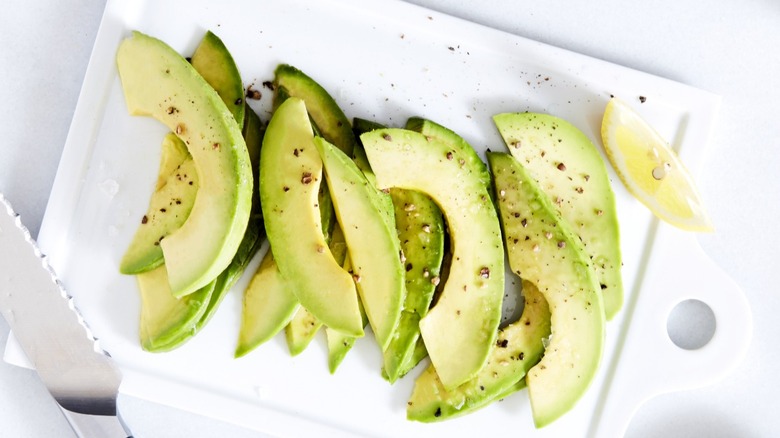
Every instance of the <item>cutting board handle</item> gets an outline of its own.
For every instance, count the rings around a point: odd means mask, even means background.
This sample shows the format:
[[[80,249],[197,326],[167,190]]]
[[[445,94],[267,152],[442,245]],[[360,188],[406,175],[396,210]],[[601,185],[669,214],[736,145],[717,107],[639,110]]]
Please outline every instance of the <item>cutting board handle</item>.
[[[631,419],[642,403],[659,394],[713,384],[732,372],[745,357],[752,335],[752,317],[749,305],[741,289],[704,253],[694,234],[682,231],[662,223],[656,225],[656,236],[651,248],[647,248],[647,264],[638,277],[636,285],[625,285],[633,298],[627,302],[623,322],[626,326],[623,337],[617,341],[617,351],[612,362],[604,365],[609,367],[594,417],[589,435],[599,437],[623,436]],[[680,303],[690,299],[698,300],[710,307],[715,319],[715,331],[710,341],[698,349],[683,349],[672,341],[667,330],[667,321],[672,310]]]

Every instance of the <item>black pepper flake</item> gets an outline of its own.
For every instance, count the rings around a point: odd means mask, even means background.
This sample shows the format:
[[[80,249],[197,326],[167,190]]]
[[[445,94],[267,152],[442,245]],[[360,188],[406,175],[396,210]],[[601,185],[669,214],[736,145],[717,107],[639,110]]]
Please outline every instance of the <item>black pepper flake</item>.
[[[412,263],[408,263],[405,268],[407,272],[411,271],[413,269],[413,265]]]
[[[148,221],[148,217],[145,215],[142,217],[141,224],[146,224]]]
[[[167,114],[175,114],[173,113],[178,112],[178,109],[176,107],[172,106],[171,106],[167,108]]]
[[[566,245],[567,244],[563,241],[559,241],[557,245],[559,249],[560,248],[564,248]]]
[[[284,185],[283,190],[284,192],[288,192],[290,189],[289,187],[285,186]]]
[[[213,142],[212,149],[214,150],[218,150],[220,147],[220,143],[216,142],[214,144]]]
[[[521,224],[523,227],[527,227],[527,218],[526,220],[525,218],[521,220]]]
[[[518,359],[520,360],[524,360],[524,352],[520,352],[518,355]]]
[[[490,276],[490,271],[488,267],[482,267],[480,271],[480,276],[483,278],[488,279]]]
[[[562,162],[556,166],[558,170],[563,171],[567,170],[566,169],[566,167],[564,163]]]
[[[259,100],[262,98],[262,94],[257,90],[253,88],[253,85],[250,85],[246,90],[246,96],[248,99]]]
[[[261,84],[266,88],[267,88],[272,91],[274,90],[274,84],[270,81],[265,81]]]
[[[241,98],[237,98],[234,102],[235,105],[241,105],[243,103],[243,99]]]
[[[165,208],[161,208],[159,211],[163,213],[165,213],[167,210]]]
[[[507,348],[508,346],[508,339],[497,340],[497,346],[501,348]]]
[[[515,212],[514,214],[513,212],[513,216],[516,218],[519,218],[520,217],[520,213],[519,212]]]
[[[602,290],[607,289],[607,286],[606,285],[602,283],[601,285],[600,283],[600,287]]]
[[[299,149],[295,148],[293,152],[294,156],[298,157],[300,153]]]
[[[646,99],[646,97],[644,96],[639,96],[640,103],[645,103]]]
[[[447,152],[446,157],[448,160],[452,160],[453,158],[453,153],[451,152]]]
[[[392,141],[392,137],[388,134],[386,133],[382,135],[382,138],[387,141]]]
[[[302,176],[301,182],[304,184],[308,184],[312,182],[313,180],[312,174],[309,172],[304,172]]]
[[[437,407],[437,409],[434,414],[435,417],[440,417],[442,413],[441,411],[441,407]]]

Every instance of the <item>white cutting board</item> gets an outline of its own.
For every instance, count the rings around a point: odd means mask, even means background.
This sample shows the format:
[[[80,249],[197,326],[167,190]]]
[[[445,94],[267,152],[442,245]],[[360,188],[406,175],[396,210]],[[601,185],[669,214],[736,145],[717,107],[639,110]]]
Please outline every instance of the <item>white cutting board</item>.
[[[118,274],[118,263],[145,209],[156,177],[160,145],[165,129],[153,120],[128,116],[113,59],[120,40],[136,29],[162,39],[184,54],[191,53],[206,29],[217,33],[234,55],[246,84],[253,83],[264,97],[251,103],[266,121],[272,92],[262,86],[279,62],[291,63],[311,75],[332,93],[349,117],[361,117],[400,127],[409,116],[425,116],[457,131],[479,151],[505,149],[490,119],[493,114],[510,111],[544,111],[571,121],[600,146],[599,123],[610,94],[626,100],[674,144],[684,161],[695,171],[706,149],[720,98],[687,86],[521,38],[397,1],[234,1],[228,6],[208,0],[153,2],[108,1],[39,236],[39,243],[93,330],[124,371],[121,392],[280,436],[430,436],[468,436],[511,432],[521,436],[620,436],[640,403],[658,393],[709,384],[727,375],[745,355],[752,327],[749,309],[741,291],[703,254],[694,236],[659,222],[627,192],[612,172],[621,228],[626,303],[620,314],[608,324],[607,347],[598,376],[576,408],[546,429],[534,430],[525,390],[472,415],[439,424],[422,424],[405,421],[405,405],[420,367],[392,387],[380,377],[381,357],[371,337],[360,340],[333,377],[328,373],[324,338],[320,335],[301,356],[290,358],[281,335],[241,359],[232,359],[239,325],[241,293],[250,275],[245,275],[205,329],[182,348],[166,354],[143,353],[138,342],[139,299],[133,278]],[[698,350],[683,350],[672,343],[666,331],[667,317],[676,304],[692,297],[710,306],[718,324],[711,342]],[[5,359],[20,363],[19,350],[10,345]],[[246,273],[254,272],[257,258]]]

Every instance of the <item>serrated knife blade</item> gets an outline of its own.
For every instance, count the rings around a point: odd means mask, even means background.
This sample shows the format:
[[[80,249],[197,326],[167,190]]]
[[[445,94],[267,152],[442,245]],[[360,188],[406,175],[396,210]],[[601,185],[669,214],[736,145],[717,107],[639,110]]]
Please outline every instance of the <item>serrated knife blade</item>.
[[[106,352],[100,349],[94,337],[61,283],[7,199],[0,194],[0,218],[0,311],[42,380],[58,404],[76,433],[79,437],[128,437],[132,435],[119,417],[116,402],[122,375]]]

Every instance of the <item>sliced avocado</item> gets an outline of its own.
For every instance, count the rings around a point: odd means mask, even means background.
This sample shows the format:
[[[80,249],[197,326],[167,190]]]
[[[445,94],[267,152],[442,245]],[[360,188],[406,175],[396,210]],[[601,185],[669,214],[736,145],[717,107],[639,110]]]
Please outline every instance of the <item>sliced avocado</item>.
[[[285,328],[285,336],[289,351],[291,356],[296,356],[304,351],[313,339],[323,324],[310,312],[306,308],[299,306],[293,317]]]
[[[437,303],[420,322],[420,328],[427,350],[446,389],[452,389],[474,377],[484,365],[496,337],[501,317],[501,308],[504,291],[504,255],[498,218],[487,187],[479,174],[465,164],[467,155],[455,149],[449,144],[413,131],[398,129],[384,129],[369,132],[360,136],[380,188],[398,187],[425,193],[435,201],[444,214],[453,242],[453,258],[449,278]]]
[[[440,279],[444,248],[444,221],[441,211],[428,195],[415,191],[392,188],[390,194],[394,207],[396,229],[405,259],[404,263],[406,296],[400,321],[394,337],[384,355],[384,368],[387,379],[392,383],[402,376],[413,354],[420,335],[419,322],[428,313],[437,283]]]
[[[314,145],[314,137],[303,100],[292,97],[284,101],[275,111],[265,133],[260,164],[260,197],[267,234],[275,260],[283,277],[290,282],[290,288],[301,304],[319,320],[333,329],[355,336],[363,335],[363,330],[354,283],[351,276],[338,264],[329,250],[323,235],[319,208],[318,191],[322,177],[322,161]]]
[[[242,309],[242,317],[238,343],[235,353],[235,357],[240,357],[245,355],[280,332],[290,321],[299,307],[299,303],[292,291],[287,290],[287,282],[283,279],[273,258],[272,252],[269,250],[266,254],[244,293]]]
[[[395,226],[404,258],[406,296],[400,321],[389,346],[383,353],[384,364],[382,372],[383,377],[392,384],[414,367],[427,353],[420,339],[419,321],[428,312],[436,286],[432,278],[440,279],[444,245],[444,226],[443,217],[438,207],[428,196],[419,192],[395,188],[391,188],[388,196],[381,192],[379,196],[385,196],[383,211],[392,211],[394,215],[386,220]],[[375,185],[376,180],[359,137],[353,152],[355,163],[364,173],[369,181]],[[353,121],[353,131],[358,135],[385,127],[381,124],[356,117]],[[422,357],[416,360],[413,357],[418,345],[422,345]]]
[[[179,167],[185,160],[192,159],[187,149],[186,144],[173,133],[168,133],[163,139],[161,147],[161,155],[157,181],[155,187],[155,191],[159,190],[167,184],[168,179]]]
[[[214,290],[211,296],[206,310],[196,326],[196,330],[200,330],[210,319],[219,306],[226,295],[239,279],[252,259],[261,247],[266,237],[262,219],[259,195],[258,191],[253,191],[251,215],[243,238],[230,264],[216,279]],[[243,132],[252,167],[255,187],[259,189],[259,163],[262,144],[262,136],[263,126],[255,112],[249,107],[244,113],[245,120]]]
[[[585,246],[586,252],[591,259],[604,297],[604,307],[607,320],[612,319],[622,306],[623,294],[621,271],[622,266],[616,205],[604,160],[597,149],[584,133],[566,121],[550,115],[534,113],[507,113],[494,116],[494,121],[510,152],[528,171],[552,200],[561,216],[572,225]]]
[[[548,303],[551,314],[551,336],[541,362],[530,370],[526,377],[535,425],[542,428],[570,410],[587,389],[595,374],[603,351],[605,328],[602,295],[588,256],[573,227],[558,214],[554,204],[524,167],[510,155],[501,153],[488,153],[488,160],[493,174],[501,220],[506,241],[509,264],[515,273],[538,288]]]
[[[296,312],[293,318],[285,328],[285,334],[289,350],[292,356],[296,356],[305,350],[323,324],[305,308],[301,307]],[[342,231],[338,224],[334,220],[333,229],[328,245],[334,260],[348,272],[345,263],[348,263],[346,242]],[[361,319],[363,313],[361,307]],[[327,199],[331,199],[328,194]],[[326,331],[335,331],[329,329]],[[331,216],[335,216],[334,212]]]
[[[317,82],[297,68],[286,64],[281,64],[275,69],[274,87],[282,89],[287,96],[300,98],[304,100],[307,109],[318,131],[318,134],[350,156],[356,141],[349,120],[329,93]],[[279,107],[281,98],[285,97],[275,92],[274,107]]]
[[[185,148],[182,154],[182,141],[172,133],[164,138],[162,146],[162,156],[156,191],[151,195],[150,203],[131,242],[120,263],[120,272],[124,274],[137,274],[148,271],[162,265],[164,261],[161,241],[182,226],[186,221],[194,205],[199,184],[199,180],[194,161],[190,158]]]
[[[177,299],[171,293],[168,283],[167,272],[163,264],[157,268],[137,275],[136,277],[140,292],[141,300],[140,333],[141,346],[145,351],[156,352],[167,351],[177,347],[193,336],[193,328],[202,315],[214,288],[214,282],[188,296]]]
[[[357,338],[352,336],[348,336],[336,331],[330,329],[326,327],[326,332],[328,351],[328,364],[330,373],[334,374],[336,370],[353,346]],[[351,261],[348,255],[346,255],[343,266],[346,271],[352,273],[352,268]],[[364,327],[369,324],[362,302],[360,306],[361,315]],[[345,252],[346,254],[346,245]]]
[[[407,405],[407,419],[425,422],[439,421],[463,415],[481,408],[515,391],[518,382],[524,378],[528,370],[539,361],[544,351],[543,340],[550,335],[550,312],[546,301],[537,288],[529,282],[523,282],[524,309],[520,319],[499,331],[498,337],[485,367],[471,380],[450,391],[444,388],[433,367],[429,367],[416,380],[413,393]]]
[[[394,224],[388,224],[383,215],[383,201],[375,188],[347,155],[321,137],[316,137],[314,143],[321,156],[339,224],[344,234],[353,272],[352,277],[355,281],[362,303],[376,339],[381,349],[386,350],[400,318],[405,293],[404,284],[404,269],[401,262],[402,254]]]
[[[458,134],[444,126],[427,119],[416,117],[412,117],[407,120],[406,129],[418,132],[428,137],[436,138],[449,144],[454,149],[458,151],[462,154],[458,159],[464,161],[462,165],[470,167],[480,180],[487,187],[492,187],[492,180],[490,174],[486,165],[471,146]],[[492,195],[492,189],[488,192]]]
[[[163,42],[135,31],[132,36],[122,41],[117,54],[117,65],[128,109],[131,114],[152,116],[163,123],[184,141],[194,161],[200,185],[196,199],[187,221],[177,230],[165,238],[161,244],[172,292],[177,298],[192,293],[208,284],[228,266],[240,243],[247,225],[251,208],[252,174],[249,157],[238,125],[219,96],[185,59]]]
[[[245,118],[244,91],[239,70],[232,56],[220,38],[210,31],[207,31],[192,56],[190,62],[198,72],[218,93],[240,127],[243,127]]]

